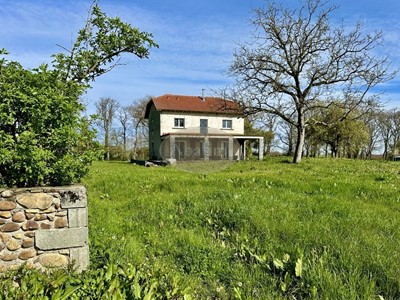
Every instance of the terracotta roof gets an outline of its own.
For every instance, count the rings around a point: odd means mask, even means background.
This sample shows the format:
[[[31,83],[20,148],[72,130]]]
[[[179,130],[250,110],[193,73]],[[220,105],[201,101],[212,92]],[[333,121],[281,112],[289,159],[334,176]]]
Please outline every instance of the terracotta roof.
[[[160,96],[153,99],[148,103],[145,116],[148,117],[150,107],[152,102],[155,106],[156,110],[161,111],[168,111],[191,112],[199,112],[219,114],[238,115],[243,115],[243,110],[239,103],[233,101],[220,98],[216,97],[204,97],[204,99],[199,96],[192,96],[176,95],[167,94]]]

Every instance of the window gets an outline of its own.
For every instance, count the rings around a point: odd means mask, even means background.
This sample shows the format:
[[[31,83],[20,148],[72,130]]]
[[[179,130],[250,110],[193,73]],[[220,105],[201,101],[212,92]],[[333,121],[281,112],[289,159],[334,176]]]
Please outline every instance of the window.
[[[175,118],[174,121],[174,127],[180,128],[184,128],[185,126],[185,119],[183,118]]]
[[[186,145],[184,141],[176,141],[175,144],[175,159],[184,159],[185,157],[185,153]]]
[[[200,133],[204,135],[207,135],[208,131],[208,120],[206,119],[200,119]]]
[[[232,120],[223,120],[222,123],[222,128],[225,129],[232,129]]]

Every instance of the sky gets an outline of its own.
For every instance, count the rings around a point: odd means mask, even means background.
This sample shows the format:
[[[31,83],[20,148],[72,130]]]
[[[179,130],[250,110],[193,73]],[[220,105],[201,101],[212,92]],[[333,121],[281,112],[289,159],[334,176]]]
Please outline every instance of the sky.
[[[238,45],[251,40],[251,35],[254,29],[250,23],[255,8],[265,7],[266,0],[100,0],[99,4],[109,16],[119,16],[122,20],[143,31],[152,33],[159,48],[151,50],[149,59],[141,60],[132,55],[123,55],[122,60],[123,65],[98,78],[84,97],[89,113],[94,113],[94,102],[103,97],[110,97],[117,100],[124,106],[147,96],[159,96],[165,94],[200,95],[205,88],[205,95],[210,95],[232,83],[233,79],[227,76],[227,71],[233,59],[233,54]],[[79,29],[83,27],[91,2],[90,0],[0,0],[0,47],[8,50],[10,59],[19,61],[27,68],[34,68],[43,63],[51,64],[51,55],[64,51],[60,46],[70,49]],[[383,31],[384,42],[383,47],[377,50],[376,55],[389,57],[392,69],[400,69],[400,0],[339,0],[330,2],[339,6],[331,16],[333,25],[343,22],[348,27],[359,21],[363,22],[366,32]],[[400,72],[395,79],[380,86],[378,90],[386,92],[381,97],[388,107],[400,107]],[[299,0],[275,0],[286,6],[294,6],[299,4]]]

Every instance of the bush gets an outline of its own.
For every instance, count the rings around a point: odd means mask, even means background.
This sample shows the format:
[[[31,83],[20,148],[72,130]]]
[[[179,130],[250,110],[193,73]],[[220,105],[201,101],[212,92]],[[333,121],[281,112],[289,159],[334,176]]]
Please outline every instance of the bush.
[[[95,136],[94,131],[89,128],[89,122],[80,116],[84,107],[78,100],[84,89],[83,85],[69,81],[60,80],[58,72],[43,66],[33,70],[26,70],[17,62],[1,59],[0,64],[0,185],[23,187],[28,186],[49,185],[63,185],[78,182],[88,172],[90,164],[96,156],[96,143],[92,141]],[[2,54],[6,54],[3,49]]]
[[[124,53],[129,53],[141,58],[147,58],[151,47],[159,47],[154,42],[150,33],[140,31],[129,24],[121,21],[118,17],[112,19],[102,12],[96,1],[94,1],[84,29],[80,30],[71,50],[66,54],[61,53],[54,55],[53,70],[44,65],[34,70],[26,70],[17,62],[0,58],[0,185],[23,187],[43,185],[63,185],[78,182],[88,173],[90,164],[96,157],[98,152],[93,141],[95,134],[90,128],[88,121],[80,116],[84,107],[78,100],[91,81],[109,71],[118,64],[113,61]],[[5,55],[6,51],[2,48],[0,55]]]

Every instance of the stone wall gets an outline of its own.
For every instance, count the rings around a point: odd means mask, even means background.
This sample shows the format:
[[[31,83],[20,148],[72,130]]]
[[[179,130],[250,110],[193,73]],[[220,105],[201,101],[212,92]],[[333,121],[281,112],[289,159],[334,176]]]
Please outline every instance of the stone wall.
[[[88,232],[87,197],[85,186],[27,188],[19,189],[0,189],[0,270],[5,270],[25,263],[29,266],[41,269],[59,267],[66,267],[73,262],[79,271],[86,269],[89,263]]]

